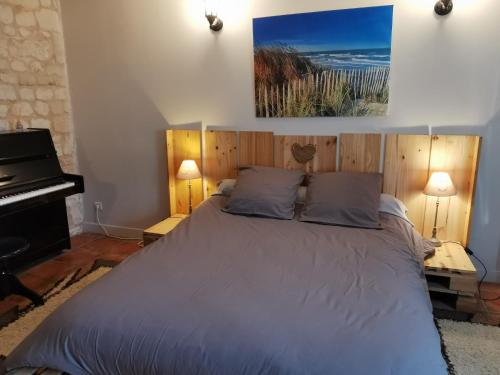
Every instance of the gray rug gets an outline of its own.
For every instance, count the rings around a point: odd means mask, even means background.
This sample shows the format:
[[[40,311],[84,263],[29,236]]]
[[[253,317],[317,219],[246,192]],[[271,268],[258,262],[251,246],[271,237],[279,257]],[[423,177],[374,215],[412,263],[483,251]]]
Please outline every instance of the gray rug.
[[[457,375],[500,375],[500,327],[451,320],[440,319],[435,322],[440,333],[443,347],[443,355],[448,362],[450,374]]]

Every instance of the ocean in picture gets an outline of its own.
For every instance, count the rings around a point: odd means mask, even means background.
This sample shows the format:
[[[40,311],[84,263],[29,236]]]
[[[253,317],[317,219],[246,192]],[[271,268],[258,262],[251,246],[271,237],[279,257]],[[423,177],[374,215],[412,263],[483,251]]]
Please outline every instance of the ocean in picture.
[[[255,108],[257,117],[328,117],[377,116],[386,114],[389,100],[389,85],[391,54],[392,24],[393,6],[378,6],[259,18],[253,19],[254,51]]]
[[[371,67],[390,67],[390,49],[366,49],[364,50],[351,50],[329,51],[310,52],[300,53],[301,56],[308,59],[313,63],[329,69],[365,69]]]

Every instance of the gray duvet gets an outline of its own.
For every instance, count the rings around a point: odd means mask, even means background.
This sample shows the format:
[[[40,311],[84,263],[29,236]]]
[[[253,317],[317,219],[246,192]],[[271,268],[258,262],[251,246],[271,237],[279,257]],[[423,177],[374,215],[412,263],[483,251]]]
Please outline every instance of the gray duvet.
[[[130,258],[67,302],[38,327],[5,361],[6,368],[11,369],[27,366],[53,368],[74,374],[406,374],[447,374],[447,368],[441,354],[439,336],[435,327],[423,276],[422,261],[425,244],[408,223],[394,216],[382,214],[383,231],[338,227],[292,221],[234,216],[221,211],[225,197],[212,197],[168,235]]]

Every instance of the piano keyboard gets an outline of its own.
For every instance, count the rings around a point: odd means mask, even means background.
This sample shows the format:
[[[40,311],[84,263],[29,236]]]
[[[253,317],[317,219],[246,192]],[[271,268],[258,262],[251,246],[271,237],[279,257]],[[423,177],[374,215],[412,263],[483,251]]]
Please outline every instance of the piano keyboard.
[[[0,207],[8,205],[14,203],[44,195],[50,193],[66,189],[75,186],[75,182],[67,182],[65,183],[51,186],[26,192],[19,193],[11,195],[4,196],[0,196]]]

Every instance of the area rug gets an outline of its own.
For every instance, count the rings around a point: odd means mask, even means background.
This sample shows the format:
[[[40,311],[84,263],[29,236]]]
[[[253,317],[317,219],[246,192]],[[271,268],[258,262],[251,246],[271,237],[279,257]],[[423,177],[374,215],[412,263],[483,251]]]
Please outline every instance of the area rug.
[[[58,283],[48,292],[44,295],[45,305],[36,307],[31,305],[23,311],[21,311],[18,318],[0,330],[0,358],[7,355],[47,317],[66,301],[78,292],[101,277],[112,269],[111,267],[102,266],[98,266],[82,277],[78,277],[79,270],[75,271],[71,273]]]
[[[436,325],[440,333],[443,347],[443,354],[449,365],[449,373],[455,375],[500,375],[500,327],[442,319],[437,319]]]

